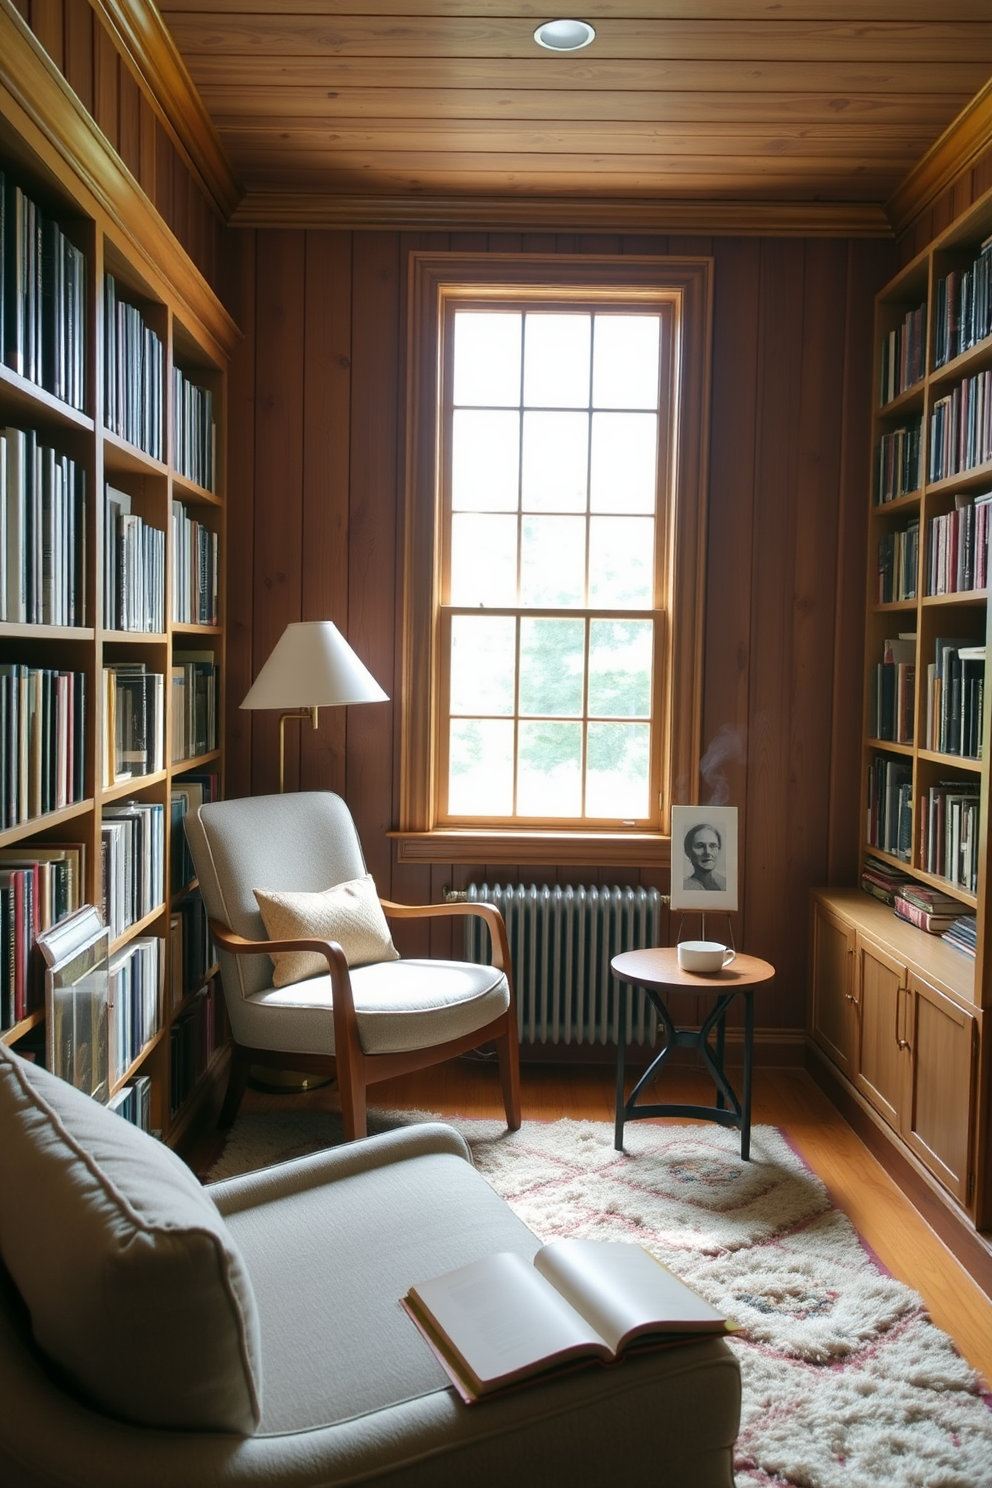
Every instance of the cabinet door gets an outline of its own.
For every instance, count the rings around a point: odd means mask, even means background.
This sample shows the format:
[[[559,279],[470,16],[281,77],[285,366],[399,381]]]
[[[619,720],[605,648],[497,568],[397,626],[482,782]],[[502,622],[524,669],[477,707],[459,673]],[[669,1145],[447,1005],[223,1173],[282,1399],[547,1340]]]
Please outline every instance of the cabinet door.
[[[969,1183],[971,1164],[977,1061],[977,1022],[971,1014],[914,974],[910,979],[903,1036],[910,1046],[911,1089],[904,1116],[902,1135],[913,1151],[964,1206],[970,1202]]]
[[[900,1129],[908,1072],[908,1061],[900,1044],[899,1017],[905,1015],[902,1004],[907,988],[907,967],[888,952],[859,933],[857,939],[859,1027],[858,1065],[854,1078],[857,1086],[877,1110],[896,1130]]]
[[[812,931],[811,1002],[811,1031],[817,1042],[842,1072],[852,1079],[854,1073],[857,1038],[856,1001],[854,985],[856,938],[854,929],[819,902],[814,902]]]

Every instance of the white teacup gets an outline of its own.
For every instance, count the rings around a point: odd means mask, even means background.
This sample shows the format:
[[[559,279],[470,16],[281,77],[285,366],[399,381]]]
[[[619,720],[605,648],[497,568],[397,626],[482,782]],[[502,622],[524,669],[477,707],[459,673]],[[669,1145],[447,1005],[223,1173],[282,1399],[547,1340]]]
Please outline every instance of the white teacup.
[[[681,969],[691,972],[713,974],[732,964],[737,952],[721,943],[701,940],[680,942],[677,947],[678,961]]]

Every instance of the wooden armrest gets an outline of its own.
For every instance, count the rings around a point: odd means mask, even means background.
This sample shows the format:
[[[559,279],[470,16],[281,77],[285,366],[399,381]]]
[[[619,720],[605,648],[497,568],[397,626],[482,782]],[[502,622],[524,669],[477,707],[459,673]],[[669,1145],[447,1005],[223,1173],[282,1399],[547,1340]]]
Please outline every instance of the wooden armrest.
[[[482,918],[490,930],[493,954],[493,964],[505,973],[513,986],[509,973],[511,964],[508,940],[503,916],[495,906],[484,902],[455,902],[414,906],[404,905],[381,899],[380,903],[387,917],[399,919],[406,918],[445,917],[470,915]]]
[[[332,984],[333,1004],[336,1016],[340,1007],[349,1022],[354,1018],[354,1005],[347,960],[344,951],[338,943],[324,939],[308,937],[277,940],[251,940],[237,934],[221,922],[210,918],[209,928],[216,944],[221,948],[235,955],[272,954],[301,951],[312,951],[325,957]]]

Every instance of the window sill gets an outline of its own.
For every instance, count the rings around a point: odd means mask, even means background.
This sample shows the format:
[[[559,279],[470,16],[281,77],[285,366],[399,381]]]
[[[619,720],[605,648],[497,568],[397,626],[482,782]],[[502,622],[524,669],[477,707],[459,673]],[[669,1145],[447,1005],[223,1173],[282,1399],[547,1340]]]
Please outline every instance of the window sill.
[[[669,868],[671,855],[670,837],[650,832],[583,832],[452,829],[419,832],[394,830],[387,834],[396,841],[398,862],[406,864],[517,864],[555,866],[567,864],[603,867],[636,867]]]

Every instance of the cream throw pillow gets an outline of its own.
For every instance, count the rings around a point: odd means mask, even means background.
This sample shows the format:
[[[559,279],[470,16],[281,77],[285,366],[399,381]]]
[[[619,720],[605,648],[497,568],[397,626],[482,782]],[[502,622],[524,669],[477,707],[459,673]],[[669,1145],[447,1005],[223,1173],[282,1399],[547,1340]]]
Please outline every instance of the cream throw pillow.
[[[323,891],[287,893],[253,889],[269,939],[317,938],[335,941],[341,945],[350,967],[398,959],[399,955],[392,941],[372,876],[368,874]],[[328,973],[327,959],[317,952],[301,951],[273,955],[274,970],[273,985],[279,987]]]

